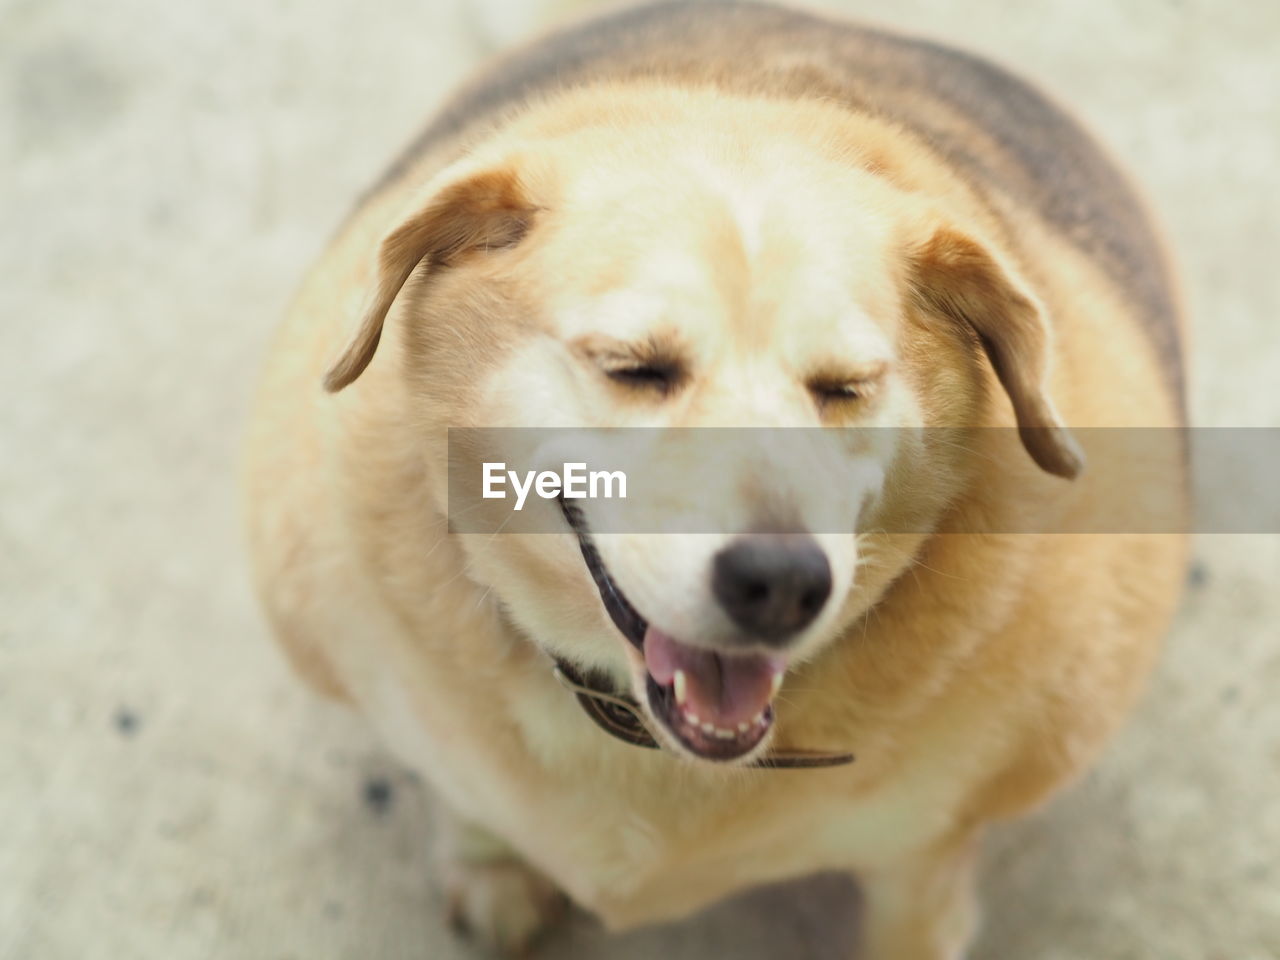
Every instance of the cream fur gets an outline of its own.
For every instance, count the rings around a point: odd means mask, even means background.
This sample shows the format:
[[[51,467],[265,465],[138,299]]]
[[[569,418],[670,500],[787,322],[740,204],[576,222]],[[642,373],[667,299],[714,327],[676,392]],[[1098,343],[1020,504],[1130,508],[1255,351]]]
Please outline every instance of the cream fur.
[[[285,650],[314,687],[353,703],[473,830],[499,840],[485,862],[519,858],[615,928],[679,917],[746,886],[832,868],[856,873],[867,887],[870,956],[884,960],[957,958],[974,926],[970,868],[983,824],[1028,810],[1084,767],[1132,703],[1178,592],[1185,546],[1176,535],[958,536],[916,534],[824,536],[840,592],[804,638],[779,700],[774,747],[852,749],[858,762],[832,770],[776,772],[727,768],[622,746],[593,727],[551,676],[546,649],[637,683],[637,659],[608,620],[570,536],[458,537],[446,531],[443,434],[446,426],[822,424],[802,380],[814,363],[886,368],[873,399],[841,421],[880,425],[1013,425],[1013,408],[1048,429],[1032,451],[956,450],[947,469],[923,486],[911,469],[924,452],[905,443],[883,454],[882,528],[918,513],[942,532],[1007,509],[1010,490],[1062,490],[1075,456],[1055,414],[1071,427],[1175,424],[1178,410],[1121,289],[1032,211],[990,208],[942,158],[894,124],[817,100],[761,100],[691,86],[601,83],[534,101],[451,166],[429,152],[363,205],[311,273],[273,349],[253,422],[246,484],[257,587]],[[697,575],[722,539],[631,537],[600,538],[607,564],[645,612],[683,630],[714,633],[717,621]],[[691,383],[673,400],[657,401],[612,389],[594,366],[613,344],[669,336],[691,365]],[[542,885],[491,871],[473,882],[502,886],[488,901],[465,886],[463,903],[498,903],[494,938],[506,944],[532,936],[537,923],[499,924],[500,918],[551,902]],[[999,384],[946,310],[1009,341]],[[1073,484],[1068,510],[1087,518],[1103,496],[1086,471]],[[372,290],[362,326],[330,381],[341,393],[319,390]]]

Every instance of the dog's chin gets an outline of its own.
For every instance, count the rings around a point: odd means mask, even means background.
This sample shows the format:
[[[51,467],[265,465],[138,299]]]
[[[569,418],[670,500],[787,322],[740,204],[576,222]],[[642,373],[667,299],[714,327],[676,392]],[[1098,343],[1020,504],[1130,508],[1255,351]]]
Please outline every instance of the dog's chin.
[[[743,764],[752,762],[767,750],[775,719],[773,704],[787,664],[780,656],[718,651],[684,643],[654,626],[634,608],[608,571],[581,519],[567,506],[564,512],[579,539],[582,555],[612,622],[626,640],[635,697],[643,705],[656,737],[676,754],[702,761]]]

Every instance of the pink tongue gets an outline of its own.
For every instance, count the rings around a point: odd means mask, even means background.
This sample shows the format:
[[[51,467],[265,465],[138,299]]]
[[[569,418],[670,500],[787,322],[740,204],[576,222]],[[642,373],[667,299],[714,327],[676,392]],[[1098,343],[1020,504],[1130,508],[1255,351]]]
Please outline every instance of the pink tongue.
[[[672,685],[677,669],[685,673],[685,709],[719,727],[732,728],[751,720],[770,703],[774,675],[785,670],[785,659],[757,655],[737,656],[723,655],[682,644],[650,625],[644,639],[644,654],[648,672],[660,686]]]

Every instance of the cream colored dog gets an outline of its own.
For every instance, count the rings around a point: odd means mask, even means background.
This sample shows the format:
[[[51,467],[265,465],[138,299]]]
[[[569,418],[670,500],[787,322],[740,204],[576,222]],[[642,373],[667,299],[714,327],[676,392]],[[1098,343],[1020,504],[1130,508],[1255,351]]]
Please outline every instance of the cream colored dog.
[[[1026,509],[1051,504],[1053,529],[1096,529],[1117,489],[1140,487],[1151,510],[1177,509],[1181,460],[1111,454],[1106,471],[1086,467],[1069,427],[1174,426],[1183,418],[1178,317],[1163,258],[1131,190],[1076,125],[1029,87],[983,62],[943,48],[769,6],[672,2],[588,22],[508,56],[463,90],[359,208],[308,278],[272,352],[252,428],[247,485],[253,557],[260,594],[284,649],[314,688],[355,704],[439,795],[442,876],[458,920],[499,946],[522,947],[545,925],[564,893],[617,928],[680,917],[746,886],[831,869],[851,871],[864,887],[866,955],[876,960],[960,958],[975,927],[972,862],[984,824],[1028,810],[1088,763],[1131,704],[1179,593],[1185,549],[1180,535],[1026,532]],[[451,532],[448,427],[887,427],[885,442],[856,451],[872,467],[845,503],[854,522],[844,534],[811,523],[832,487],[735,459],[719,465],[734,492],[718,500],[716,529],[663,534],[594,530],[593,508],[540,504],[557,534]],[[693,468],[689,452],[666,445],[653,454]],[[963,430],[963,442],[941,442],[938,427]]]

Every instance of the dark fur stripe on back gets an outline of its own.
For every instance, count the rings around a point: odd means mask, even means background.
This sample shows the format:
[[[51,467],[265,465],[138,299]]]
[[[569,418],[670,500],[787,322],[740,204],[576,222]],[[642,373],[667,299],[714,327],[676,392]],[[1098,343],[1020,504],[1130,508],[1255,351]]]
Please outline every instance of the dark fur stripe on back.
[[[895,119],[928,143],[983,192],[998,191],[1035,210],[1104,270],[1132,303],[1158,353],[1170,388],[1182,402],[1183,376],[1176,309],[1162,253],[1143,210],[1124,178],[1076,122],[1031,86],[986,61],[946,47],[768,5],[727,0],[676,0],[625,10],[561,32],[499,60],[453,98],[382,181],[393,182],[413,159],[456,138],[459,144],[532,95],[594,81],[642,77],[712,85],[733,93],[783,97],[821,97]]]

